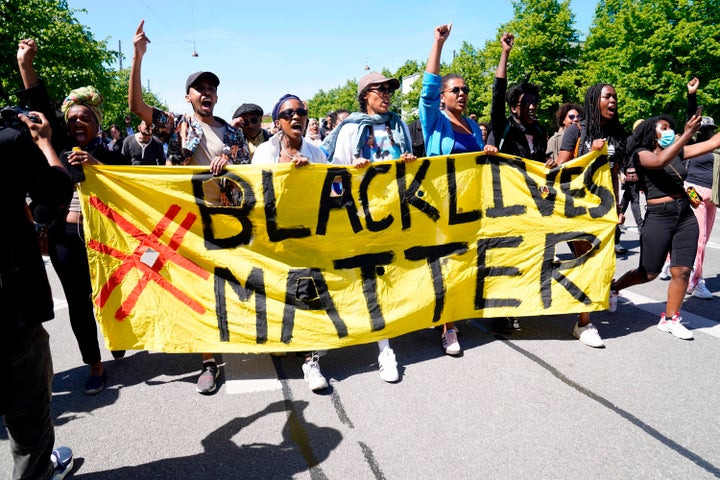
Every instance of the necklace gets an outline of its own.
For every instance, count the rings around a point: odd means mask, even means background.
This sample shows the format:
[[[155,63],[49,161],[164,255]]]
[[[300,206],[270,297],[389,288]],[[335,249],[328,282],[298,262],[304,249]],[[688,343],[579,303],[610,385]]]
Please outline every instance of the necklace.
[[[280,144],[281,154],[283,154],[291,160],[289,161],[294,161],[296,158],[301,156],[301,153],[299,149],[297,150],[295,154],[291,154],[287,149],[285,145],[285,138],[287,138],[283,135],[280,140]]]

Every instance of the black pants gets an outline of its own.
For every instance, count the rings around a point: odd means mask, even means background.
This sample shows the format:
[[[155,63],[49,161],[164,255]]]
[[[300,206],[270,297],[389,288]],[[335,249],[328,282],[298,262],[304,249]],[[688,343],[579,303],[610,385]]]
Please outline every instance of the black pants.
[[[11,332],[3,345],[11,351],[9,369],[4,374],[2,394],[3,418],[9,437],[14,466],[12,478],[17,480],[22,479],[47,479],[52,475],[53,467],[50,458],[55,438],[50,409],[53,368],[49,345],[49,336],[41,324],[31,327],[19,328]]]
[[[620,200],[621,208],[620,213],[624,214],[629,206],[630,206],[633,215],[639,232],[642,232],[643,220],[640,205],[640,191],[638,182],[626,182],[623,187],[623,191],[621,201]]]
[[[91,281],[82,225],[61,222],[48,231],[49,249],[49,254],[54,268],[61,282],[67,302],[71,326],[81,352],[83,363],[88,364],[98,363],[101,359],[97,335],[97,326],[93,310]]]

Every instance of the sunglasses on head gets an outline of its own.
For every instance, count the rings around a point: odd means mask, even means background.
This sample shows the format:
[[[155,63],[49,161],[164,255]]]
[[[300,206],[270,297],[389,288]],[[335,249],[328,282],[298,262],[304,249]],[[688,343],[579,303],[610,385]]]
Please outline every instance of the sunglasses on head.
[[[308,110],[300,108],[301,109],[288,109],[278,112],[278,118],[288,120],[292,119],[296,114],[302,117],[307,116]]]
[[[373,91],[381,95],[390,94],[390,95],[394,94],[395,90],[395,89],[391,88],[391,87],[383,85],[379,85],[381,86],[374,87],[369,90]]]
[[[470,88],[467,86],[460,87],[456,86],[451,89],[448,89],[444,91],[446,92],[450,92],[456,95],[461,91],[465,94],[469,94]]]

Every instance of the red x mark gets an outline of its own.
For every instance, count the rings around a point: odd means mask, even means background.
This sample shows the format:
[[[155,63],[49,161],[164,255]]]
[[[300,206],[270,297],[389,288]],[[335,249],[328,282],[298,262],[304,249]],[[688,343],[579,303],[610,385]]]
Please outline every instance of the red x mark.
[[[101,308],[105,305],[114,289],[122,283],[125,276],[134,268],[138,268],[143,274],[134,288],[115,313],[115,319],[123,320],[130,315],[141,294],[149,282],[153,281],[198,313],[205,313],[204,307],[165,279],[159,272],[167,262],[172,262],[206,280],[209,276],[208,272],[176,252],[188,230],[198,217],[191,212],[186,215],[167,245],[160,243],[159,238],[179,213],[181,208],[177,205],[171,205],[164,216],[150,234],[143,232],[114,209],[95,196],[90,196],[89,201],[92,206],[130,235],[141,242],[132,254],[127,254],[93,239],[88,240],[88,247],[121,260],[122,264],[115,270],[101,290],[96,302]],[[150,249],[159,255],[150,267],[140,259]]]

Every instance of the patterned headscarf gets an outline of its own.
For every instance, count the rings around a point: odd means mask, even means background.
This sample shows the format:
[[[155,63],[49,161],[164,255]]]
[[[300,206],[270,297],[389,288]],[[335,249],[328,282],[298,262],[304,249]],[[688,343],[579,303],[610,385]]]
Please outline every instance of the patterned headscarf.
[[[76,105],[83,105],[90,109],[94,114],[100,127],[103,119],[102,106],[103,97],[94,86],[85,86],[71,91],[65,99],[62,105],[61,110],[64,115],[65,122],[67,122],[69,109]]]

